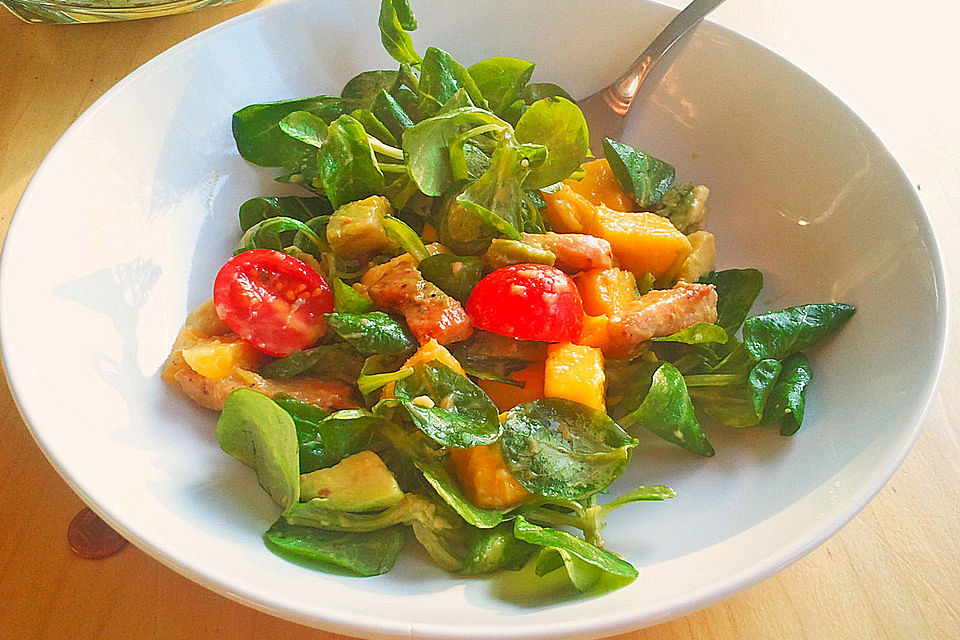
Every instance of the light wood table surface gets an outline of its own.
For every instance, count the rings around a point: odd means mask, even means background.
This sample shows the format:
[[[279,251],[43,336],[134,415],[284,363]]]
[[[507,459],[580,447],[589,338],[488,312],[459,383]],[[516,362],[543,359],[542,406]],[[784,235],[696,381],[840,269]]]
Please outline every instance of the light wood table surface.
[[[821,547],[777,575],[724,602],[679,619],[620,637],[634,639],[944,639],[960,639],[960,366],[956,339],[952,338],[940,390],[921,437],[899,471],[863,512]],[[259,613],[197,586],[129,545],[118,557],[91,562],[72,555],[66,543],[66,526],[83,505],[48,464],[23,425],[5,383],[0,383],[0,638],[5,639],[246,639],[295,640],[337,638]],[[960,282],[960,132],[960,91],[958,83],[960,4],[952,0],[914,0],[908,4],[867,0],[730,0],[714,14],[716,21],[754,38],[802,67],[851,105],[882,138],[916,185],[936,230],[951,282]],[[0,239],[30,177],[54,142],[89,104],[140,64],[202,29],[271,1],[250,0],[179,16],[121,24],[57,27],[28,25],[0,12]],[[37,260],[51,259],[38,250]]]

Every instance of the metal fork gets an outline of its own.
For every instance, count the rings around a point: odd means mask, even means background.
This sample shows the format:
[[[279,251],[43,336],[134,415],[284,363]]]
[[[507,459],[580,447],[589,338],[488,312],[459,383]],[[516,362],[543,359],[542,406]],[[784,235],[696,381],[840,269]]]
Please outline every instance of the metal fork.
[[[647,47],[623,75],[610,85],[577,103],[585,116],[590,134],[590,149],[595,156],[602,157],[602,142],[605,137],[618,141],[624,130],[627,114],[641,85],[657,62],[670,47],[697,25],[724,0],[694,0],[671,21]]]

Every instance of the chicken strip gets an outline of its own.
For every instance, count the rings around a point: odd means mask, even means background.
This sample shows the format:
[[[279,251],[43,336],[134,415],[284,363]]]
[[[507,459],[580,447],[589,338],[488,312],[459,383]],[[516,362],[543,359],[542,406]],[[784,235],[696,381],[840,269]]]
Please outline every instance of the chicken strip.
[[[424,344],[432,338],[445,345],[468,338],[472,332],[470,320],[459,302],[422,277],[416,266],[415,260],[408,254],[403,254],[385,264],[371,268],[362,277],[361,282],[371,299],[381,307],[397,311],[403,314],[409,327],[419,341]]]
[[[271,397],[282,394],[332,410],[355,408],[359,407],[349,386],[340,382],[316,378],[300,377],[283,381],[266,379],[253,372],[263,361],[265,357],[243,343],[217,316],[212,299],[201,305],[189,315],[177,338],[161,374],[162,379],[177,387],[186,395],[202,406],[217,410],[222,409],[227,396],[238,388],[252,389]],[[237,359],[226,375],[215,378],[208,377],[191,368],[184,356],[184,352],[218,345],[239,345],[247,348],[232,350],[232,355]]]
[[[552,252],[556,257],[554,266],[568,273],[573,273],[593,269],[606,269],[614,266],[613,254],[610,243],[605,239],[584,234],[570,233],[560,234],[551,232],[542,234],[535,234],[523,233],[521,238],[524,243],[533,245]]]
[[[671,289],[651,291],[625,306],[616,315],[611,317],[607,326],[607,337],[611,346],[620,352],[635,353],[642,344],[655,337],[668,336],[698,322],[715,322],[717,318],[717,294],[713,285],[681,282]]]

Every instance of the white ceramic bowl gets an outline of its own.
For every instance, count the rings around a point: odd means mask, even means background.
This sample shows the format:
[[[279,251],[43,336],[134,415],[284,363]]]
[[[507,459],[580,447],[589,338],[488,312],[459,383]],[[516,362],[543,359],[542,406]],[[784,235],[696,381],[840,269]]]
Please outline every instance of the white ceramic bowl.
[[[760,309],[834,300],[856,304],[859,312],[842,333],[812,353],[815,369],[805,426],[793,439],[767,429],[710,431],[719,455],[705,461],[646,437],[619,488],[642,483],[668,483],[680,492],[676,500],[624,509],[610,520],[608,542],[642,570],[632,586],[601,598],[559,603],[512,603],[499,598],[493,581],[451,577],[426,562],[413,543],[390,575],[364,579],[321,573],[279,559],[262,546],[261,534],[278,514],[249,471],[218,450],[213,434],[214,414],[200,410],[160,382],[159,368],[188,310],[210,296],[212,279],[237,239],[237,206],[249,196],[282,193],[268,171],[244,164],[231,141],[230,115],[247,103],[335,92],[359,70],[392,66],[378,43],[375,1],[294,0],[249,13],[188,40],[141,67],[94,104],[61,139],[32,179],[10,228],[0,271],[0,333],[6,370],[19,407],[51,463],[94,509],[138,546],[169,566],[226,596],[292,620],[352,635],[435,638],[575,638],[622,632],[687,612],[757,582],[809,551],[851,518],[891,476],[919,431],[943,357],[946,314],[943,277],[934,239],[912,186],[875,136],[838,99],[790,64],[758,45],[712,24],[705,24],[675,53],[676,63],[646,88],[624,139],[675,164],[680,177],[711,186],[709,227],[717,234],[721,267],[756,266],[767,275]],[[669,9],[645,2],[618,0],[597,5],[483,0],[441,12],[428,2],[415,2],[421,24],[415,42],[442,46],[466,63],[498,53],[537,61],[535,79],[558,82],[582,96],[613,78],[669,18]]]

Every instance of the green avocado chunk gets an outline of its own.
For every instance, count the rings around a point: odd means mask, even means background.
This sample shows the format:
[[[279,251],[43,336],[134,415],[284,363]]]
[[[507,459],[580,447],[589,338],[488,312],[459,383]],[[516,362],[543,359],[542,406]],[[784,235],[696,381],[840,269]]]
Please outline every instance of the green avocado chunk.
[[[318,500],[323,502],[323,506],[328,509],[352,512],[374,511],[384,509],[394,505],[402,500],[403,494],[393,474],[375,453],[368,451],[361,451],[328,468],[320,469],[300,476],[300,496],[302,501]]]
[[[390,243],[383,224],[385,216],[391,213],[389,201],[381,196],[372,196],[363,200],[348,203],[341,206],[333,214],[326,228],[327,240],[335,255],[354,256],[369,252],[375,252],[386,248]]]

